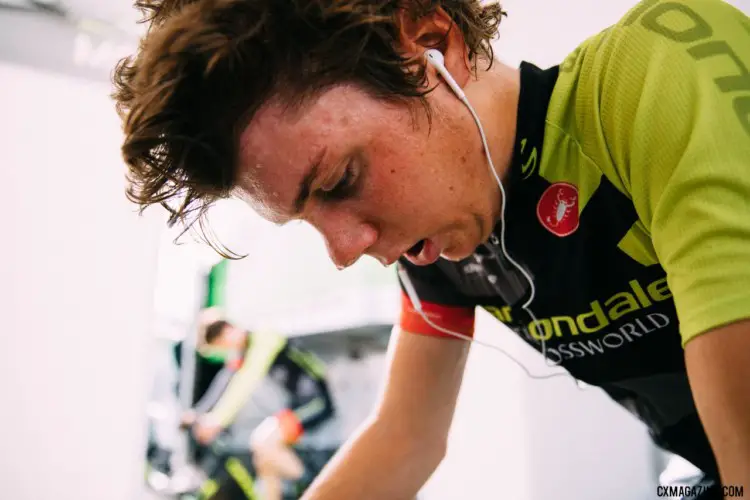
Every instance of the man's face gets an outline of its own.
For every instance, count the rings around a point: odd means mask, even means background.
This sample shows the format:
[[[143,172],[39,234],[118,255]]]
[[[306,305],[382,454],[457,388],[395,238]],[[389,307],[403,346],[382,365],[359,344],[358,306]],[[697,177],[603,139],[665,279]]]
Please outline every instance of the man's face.
[[[224,351],[231,352],[243,350],[246,337],[246,332],[239,328],[233,325],[227,325],[222,330],[220,334],[210,342],[211,347]]]
[[[377,100],[355,86],[335,86],[296,113],[273,101],[261,109],[241,135],[238,183],[242,195],[262,217],[280,224],[295,219],[307,221],[322,234],[333,262],[340,267],[350,265],[365,253],[388,265],[404,254],[414,263],[427,265],[440,255],[453,260],[465,258],[490,235],[499,206],[498,188],[489,171],[476,125],[462,103],[443,85],[427,96],[433,113],[431,127],[423,110]]]

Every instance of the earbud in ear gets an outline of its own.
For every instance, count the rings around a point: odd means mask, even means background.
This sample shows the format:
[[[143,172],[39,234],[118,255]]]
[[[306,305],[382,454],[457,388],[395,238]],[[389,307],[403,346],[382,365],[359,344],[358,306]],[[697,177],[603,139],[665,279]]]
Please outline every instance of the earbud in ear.
[[[424,54],[428,61],[434,66],[439,66],[444,67],[444,56],[439,50],[435,49],[428,49]]]
[[[438,49],[428,49],[424,54],[427,62],[436,69],[436,70],[443,78],[448,85],[460,100],[464,101],[466,98],[460,86],[459,86],[445,66],[444,60],[444,56]]]

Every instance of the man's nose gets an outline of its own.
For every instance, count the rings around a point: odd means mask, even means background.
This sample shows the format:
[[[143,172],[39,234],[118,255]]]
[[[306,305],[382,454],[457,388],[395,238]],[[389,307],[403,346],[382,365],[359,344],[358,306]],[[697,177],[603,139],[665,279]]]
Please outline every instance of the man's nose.
[[[377,229],[371,224],[365,222],[353,214],[342,212],[325,211],[317,214],[310,222],[321,233],[324,238],[329,255],[333,263],[340,269],[350,266],[360,258],[378,239]]]

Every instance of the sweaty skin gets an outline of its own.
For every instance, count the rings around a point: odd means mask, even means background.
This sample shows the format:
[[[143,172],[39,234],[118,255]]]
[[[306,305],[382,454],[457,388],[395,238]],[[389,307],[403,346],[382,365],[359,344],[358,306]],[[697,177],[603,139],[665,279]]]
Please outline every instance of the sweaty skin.
[[[437,88],[426,97],[432,112],[431,123],[418,103],[411,107],[382,102],[353,86],[342,85],[332,88],[294,114],[274,100],[264,105],[241,135],[240,165],[237,182],[241,196],[263,217],[280,224],[296,219],[308,222],[322,234],[333,262],[343,268],[366,254],[390,265],[420,240],[429,239],[443,257],[457,260],[471,254],[478,244],[486,240],[499,215],[500,191],[489,168],[475,122],[468,111],[430,66],[427,85]],[[450,18],[441,10],[408,27],[403,34],[404,46],[418,55],[425,51],[423,43],[447,32],[445,64],[471,101],[483,124],[497,172],[501,178],[508,167],[513,147],[519,80],[518,71],[496,61],[490,71],[482,71],[486,64],[480,62],[478,75],[470,73],[465,47],[456,30],[450,31]],[[304,179],[309,178],[309,196],[303,206],[296,203]]]

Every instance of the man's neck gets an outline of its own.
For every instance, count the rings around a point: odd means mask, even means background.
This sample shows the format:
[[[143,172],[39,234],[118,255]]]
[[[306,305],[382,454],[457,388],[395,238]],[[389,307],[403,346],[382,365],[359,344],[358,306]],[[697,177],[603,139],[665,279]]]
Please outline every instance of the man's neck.
[[[466,86],[465,91],[468,99],[474,108],[482,124],[496,173],[500,179],[505,179],[511,165],[516,137],[517,130],[518,108],[520,93],[520,70],[514,68],[495,60],[490,70],[480,70],[478,76],[471,84]],[[480,68],[485,67],[480,62]]]

